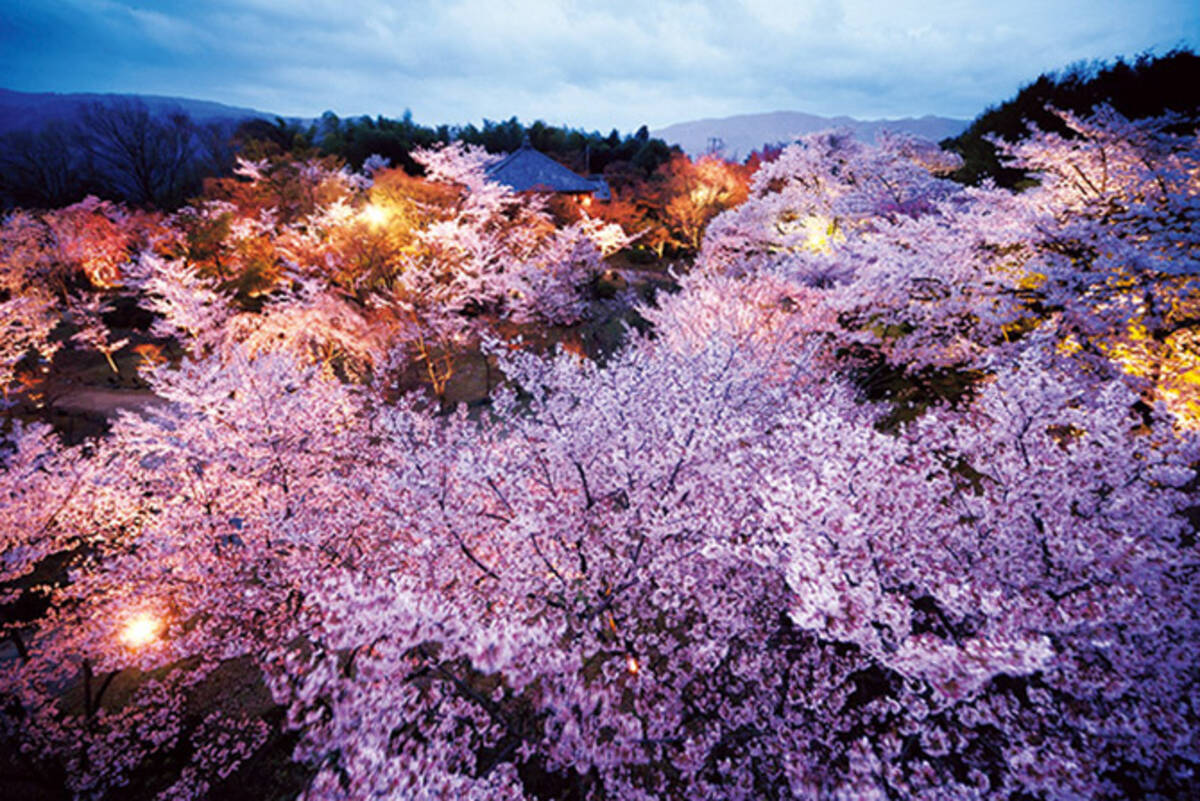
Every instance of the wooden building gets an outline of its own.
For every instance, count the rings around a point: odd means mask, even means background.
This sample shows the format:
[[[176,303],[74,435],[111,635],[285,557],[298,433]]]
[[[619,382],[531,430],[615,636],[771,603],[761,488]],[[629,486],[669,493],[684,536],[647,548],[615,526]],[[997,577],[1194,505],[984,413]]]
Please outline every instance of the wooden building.
[[[612,199],[607,183],[602,176],[581,176],[533,148],[527,136],[521,147],[487,169],[488,177],[495,182],[507,185],[517,192],[538,192],[568,196],[579,205],[588,206],[593,200],[603,202]]]

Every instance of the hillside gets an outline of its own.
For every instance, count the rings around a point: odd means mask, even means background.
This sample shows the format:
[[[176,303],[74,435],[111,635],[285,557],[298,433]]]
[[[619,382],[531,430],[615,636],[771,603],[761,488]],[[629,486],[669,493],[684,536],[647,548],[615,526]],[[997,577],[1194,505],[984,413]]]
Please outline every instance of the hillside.
[[[0,89],[0,134],[16,130],[35,130],[54,120],[73,122],[79,118],[83,108],[94,103],[141,102],[154,114],[163,114],[174,111],[184,111],[196,122],[237,121],[248,118],[274,119],[275,115],[252,109],[231,106],[216,102],[176,97],[134,94],[65,93],[31,93]]]
[[[1058,109],[1086,116],[1098,105],[1105,104],[1129,119],[1144,119],[1174,112],[1192,120],[1200,119],[1200,56],[1188,49],[1176,49],[1159,58],[1146,52],[1131,60],[1120,58],[1111,63],[1101,62],[1076,64],[1060,72],[1044,74],[1025,86],[1013,97],[986,110],[949,143],[949,147],[963,157],[965,164],[955,175],[955,179],[973,185],[989,178],[1010,189],[1019,185],[1028,178],[1023,171],[1004,167],[990,138],[995,136],[1012,143],[1025,136],[1030,123],[1043,130],[1070,135],[1066,124],[1054,110]]]
[[[848,127],[862,140],[872,142],[879,131],[884,129],[908,132],[936,141],[959,134],[967,127],[969,121],[927,115],[919,118],[860,120],[845,116],[827,117],[792,111],[779,111],[770,113],[737,115],[723,118],[710,118],[678,123],[653,131],[651,135],[680,146],[692,157],[710,150],[712,139],[720,139],[724,146],[723,155],[738,161],[765,144],[787,142],[797,136],[831,128]]]

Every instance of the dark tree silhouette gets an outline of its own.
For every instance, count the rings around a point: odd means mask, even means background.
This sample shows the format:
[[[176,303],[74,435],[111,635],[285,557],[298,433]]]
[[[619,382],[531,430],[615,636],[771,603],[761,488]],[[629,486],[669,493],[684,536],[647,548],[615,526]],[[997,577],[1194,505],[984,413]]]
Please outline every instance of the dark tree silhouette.
[[[155,115],[140,101],[120,101],[104,104],[93,104],[85,108],[82,119],[84,150],[96,172],[118,198],[137,205],[173,208],[198,191],[203,176],[221,172],[233,158],[227,132],[221,124],[199,125],[181,110],[164,115]]]
[[[89,170],[79,148],[79,131],[74,127],[56,119],[38,131],[24,130],[11,131],[0,138],[0,197],[5,205],[32,208],[53,208],[68,205],[80,199],[89,191],[94,191]]]
[[[1118,58],[1115,63],[1096,62],[1075,64],[1058,73],[1044,74],[1022,88],[1015,97],[985,111],[958,137],[942,141],[942,145],[960,154],[964,160],[964,166],[950,177],[962,183],[975,184],[990,176],[1000,186],[1014,188],[1027,178],[1024,171],[1003,167],[988,137],[997,136],[1011,143],[1025,137],[1030,123],[1045,131],[1067,136],[1072,135],[1062,120],[1049,109],[1053,108],[1088,115],[1094,107],[1106,103],[1131,120],[1155,117],[1172,110],[1194,119],[1200,116],[1200,56],[1188,49],[1178,49],[1158,58],[1146,52],[1130,62]]]

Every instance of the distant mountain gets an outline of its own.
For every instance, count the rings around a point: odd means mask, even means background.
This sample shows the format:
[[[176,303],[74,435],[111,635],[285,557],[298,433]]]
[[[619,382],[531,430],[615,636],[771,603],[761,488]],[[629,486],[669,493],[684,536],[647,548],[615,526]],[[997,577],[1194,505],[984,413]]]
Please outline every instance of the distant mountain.
[[[53,120],[72,122],[78,120],[83,108],[94,103],[104,104],[129,101],[142,102],[154,114],[164,114],[178,110],[185,112],[197,123],[220,122],[235,122],[248,118],[274,119],[275,115],[252,109],[230,106],[215,102],[176,97],[130,94],[60,93],[31,93],[0,89],[0,134],[16,130],[36,130]]]
[[[726,158],[740,160],[767,144],[789,143],[797,136],[833,128],[848,127],[863,141],[873,141],[877,133],[884,129],[914,134],[936,141],[957,135],[967,128],[970,121],[931,116],[898,119],[860,120],[844,116],[825,117],[799,112],[780,111],[771,113],[739,115],[723,118],[712,118],[674,124],[651,132],[653,136],[678,145],[690,155],[695,156],[710,151],[715,141],[723,145],[722,153]]]

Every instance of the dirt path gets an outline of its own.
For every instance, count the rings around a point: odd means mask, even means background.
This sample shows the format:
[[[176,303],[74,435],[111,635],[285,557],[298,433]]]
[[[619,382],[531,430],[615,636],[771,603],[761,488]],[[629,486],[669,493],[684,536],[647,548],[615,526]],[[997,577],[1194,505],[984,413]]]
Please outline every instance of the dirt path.
[[[59,387],[48,399],[48,406],[55,411],[71,414],[81,414],[109,418],[114,416],[121,410],[139,412],[153,406],[165,405],[166,401],[146,389],[116,389],[83,385]]]

